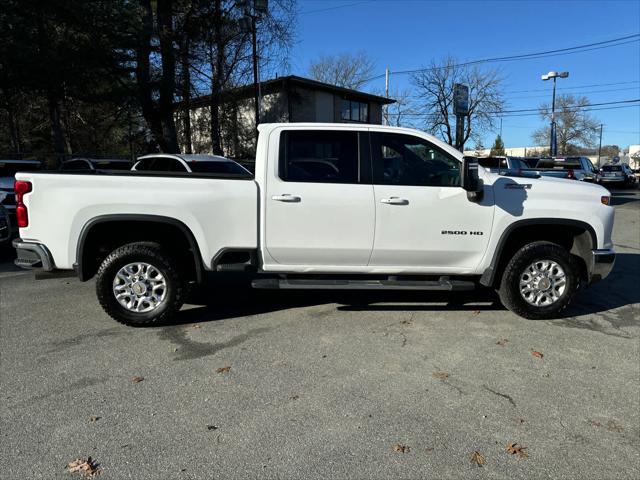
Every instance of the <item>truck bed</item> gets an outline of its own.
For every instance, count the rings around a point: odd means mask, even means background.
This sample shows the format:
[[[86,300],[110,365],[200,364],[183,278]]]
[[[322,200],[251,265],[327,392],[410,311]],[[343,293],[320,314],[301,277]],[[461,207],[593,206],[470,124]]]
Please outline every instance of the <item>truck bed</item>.
[[[149,215],[177,220],[187,226],[193,234],[200,250],[205,267],[210,269],[212,257],[221,249],[230,245],[238,247],[257,248],[258,188],[250,176],[175,174],[151,174],[144,172],[113,171],[109,172],[66,173],[50,172],[16,174],[16,179],[30,181],[32,185],[32,191],[24,197],[29,214],[29,226],[21,229],[21,236],[24,240],[40,242],[48,246],[57,269],[71,269],[76,259],[77,246],[82,230],[90,220],[103,216],[121,216]]]

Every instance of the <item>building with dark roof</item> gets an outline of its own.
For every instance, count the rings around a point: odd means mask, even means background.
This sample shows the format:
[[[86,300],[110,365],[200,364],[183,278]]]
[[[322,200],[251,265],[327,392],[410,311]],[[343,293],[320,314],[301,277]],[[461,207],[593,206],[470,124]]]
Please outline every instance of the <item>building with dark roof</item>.
[[[336,86],[297,76],[288,76],[260,82],[261,97],[260,123],[287,122],[325,122],[382,124],[384,106],[396,102],[391,99],[351,89]],[[221,96],[220,107],[222,146],[225,155],[234,158],[252,158],[255,141],[254,86],[249,85],[225,91]],[[190,100],[193,152],[202,153],[211,152],[210,131],[210,115],[211,95]],[[180,129],[180,115],[176,115]]]

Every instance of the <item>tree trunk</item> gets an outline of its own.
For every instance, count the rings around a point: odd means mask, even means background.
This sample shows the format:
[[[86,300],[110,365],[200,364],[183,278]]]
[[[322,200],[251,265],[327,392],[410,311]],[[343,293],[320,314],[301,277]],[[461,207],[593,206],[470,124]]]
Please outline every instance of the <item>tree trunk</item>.
[[[55,163],[51,166],[56,166],[64,159],[65,149],[65,143],[64,133],[61,120],[61,112],[60,101],[51,88],[47,93],[48,106],[50,122],[50,128],[53,151],[55,159]]]
[[[163,151],[167,151],[167,145],[164,139],[161,118],[154,104],[153,95],[153,86],[151,81],[150,66],[151,41],[153,30],[153,14],[151,0],[139,0],[143,11],[142,22],[142,26],[140,30],[136,50],[136,77],[139,99],[143,115],[154,140],[158,146]]]
[[[221,135],[219,111],[220,106],[221,80],[223,78],[224,60],[224,45],[222,37],[222,11],[221,0],[215,0],[214,9],[214,23],[213,21],[214,37],[213,41],[215,48],[215,62],[212,49],[210,49],[210,59],[212,76],[211,81],[211,99],[210,106],[211,116],[210,129],[212,153],[215,155],[223,155],[221,140]]]
[[[166,153],[179,153],[179,149],[175,124],[174,113],[175,71],[175,53],[173,45],[173,0],[157,0],[157,13],[159,32],[162,72],[160,81],[159,98],[159,107],[163,133],[166,144]]]
[[[187,33],[183,34],[181,49],[181,59],[182,79],[181,92],[183,107],[181,114],[182,114],[183,131],[185,147],[185,153],[192,154],[192,145],[191,122],[190,114],[191,108],[190,98],[191,94],[190,63],[190,40]]]
[[[52,148],[54,155],[54,163],[52,167],[56,166],[60,163],[64,156],[65,150],[65,141],[61,118],[61,111],[59,89],[59,85],[54,85],[50,76],[47,82],[46,89],[47,101],[49,114]],[[37,32],[39,53],[42,58],[46,58],[48,53],[48,40],[45,26],[44,15],[40,7],[37,14]]]

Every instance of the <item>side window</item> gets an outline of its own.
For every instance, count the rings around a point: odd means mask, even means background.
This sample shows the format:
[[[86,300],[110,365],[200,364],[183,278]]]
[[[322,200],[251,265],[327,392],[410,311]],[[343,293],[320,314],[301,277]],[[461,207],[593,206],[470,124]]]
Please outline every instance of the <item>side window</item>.
[[[393,185],[424,186],[460,186],[460,162],[451,156],[425,140],[408,135],[385,133],[372,133],[373,170],[374,184]]]
[[[354,131],[286,131],[281,134],[280,144],[279,175],[282,180],[292,182],[335,183],[358,183],[358,133]]]

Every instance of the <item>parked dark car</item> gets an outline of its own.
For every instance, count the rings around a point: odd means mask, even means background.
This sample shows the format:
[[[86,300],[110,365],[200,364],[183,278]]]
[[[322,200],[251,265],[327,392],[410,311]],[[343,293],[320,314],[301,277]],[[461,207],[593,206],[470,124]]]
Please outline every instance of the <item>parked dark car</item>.
[[[606,164],[601,169],[600,181],[599,183],[603,185],[610,185],[615,184],[628,187],[635,184],[636,180],[635,174],[627,164]]]
[[[15,174],[18,172],[31,172],[41,170],[42,166],[41,162],[36,160],[7,159],[9,160],[0,160],[0,205],[5,208],[13,223],[15,216],[15,199],[14,190]]]
[[[0,204],[0,248],[6,245],[11,241],[13,234],[13,229],[9,217],[7,210]]]
[[[130,170],[132,166],[132,162],[126,159],[98,159],[81,157],[79,158],[74,158],[63,162],[60,167],[61,171],[73,172],[84,171],[109,170]]]

